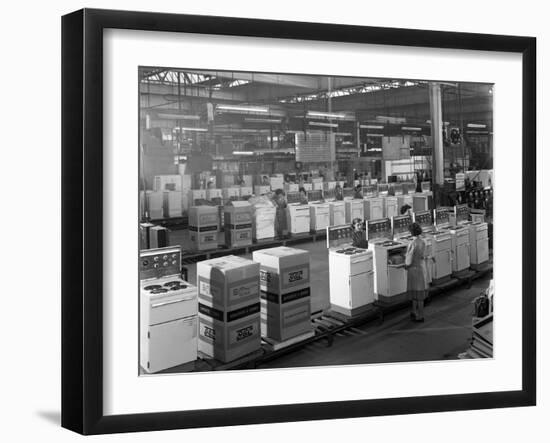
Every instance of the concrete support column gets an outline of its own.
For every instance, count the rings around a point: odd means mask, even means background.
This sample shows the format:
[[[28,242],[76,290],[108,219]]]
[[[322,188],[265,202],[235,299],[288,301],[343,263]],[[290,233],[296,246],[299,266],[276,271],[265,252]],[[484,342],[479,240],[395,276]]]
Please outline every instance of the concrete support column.
[[[439,185],[443,185],[444,181],[444,169],[443,146],[443,122],[442,115],[441,92],[441,88],[439,83],[429,82],[430,117],[431,123],[432,145],[432,173],[433,183]]]
[[[444,162],[443,139],[443,125],[441,95],[441,87],[439,83],[429,82],[430,117],[431,123],[432,145],[432,188],[435,207],[442,205],[444,199],[442,193],[444,181]]]

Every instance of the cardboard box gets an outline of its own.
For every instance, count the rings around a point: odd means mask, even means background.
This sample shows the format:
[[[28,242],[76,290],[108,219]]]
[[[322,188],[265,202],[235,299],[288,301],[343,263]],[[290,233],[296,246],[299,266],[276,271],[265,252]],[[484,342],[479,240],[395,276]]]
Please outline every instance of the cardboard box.
[[[192,206],[189,211],[189,227],[190,241],[196,250],[201,250],[216,249],[218,245],[219,217],[219,210],[217,206]]]
[[[250,186],[241,186],[240,189],[240,196],[241,198],[246,197],[250,197],[253,193],[253,188]]]
[[[255,186],[254,187],[254,194],[257,196],[263,195],[267,194],[271,192],[271,187],[268,185],[257,185]]]
[[[237,200],[240,198],[240,188],[238,187],[231,187],[227,188],[223,188],[222,193],[223,201],[226,203],[230,201]]]
[[[206,200],[206,190],[204,189],[190,189],[188,192],[188,203],[189,207],[192,207],[197,205],[197,200]]]
[[[284,191],[287,192],[298,192],[299,190],[299,186],[298,184],[290,183],[285,183],[284,186]]]
[[[165,218],[174,218],[182,216],[182,192],[178,191],[165,191],[163,199],[163,210]]]
[[[153,191],[182,191],[182,179],[180,174],[176,174],[174,175],[159,175],[154,177],[153,184]]]
[[[260,302],[259,284],[260,280],[260,264],[251,260],[232,255],[197,262],[197,284],[200,302],[208,306],[225,312],[229,312]]]
[[[278,341],[283,341],[311,330],[310,281],[309,253],[303,250],[285,247],[277,247],[253,252],[253,260],[260,262],[260,275],[262,335]]]
[[[199,303],[199,331],[198,350],[205,355],[223,362],[229,362],[261,349],[261,344],[260,307],[259,303],[249,308],[246,312],[250,312],[250,314],[235,318],[228,319],[227,314],[217,310],[209,308]]]
[[[222,203],[222,190],[216,188],[206,189],[206,199],[211,201],[216,204],[221,205]]]
[[[235,201],[229,203],[224,209],[224,222],[225,242],[226,246],[231,247],[245,246],[252,244],[253,207],[246,201]]]
[[[274,190],[279,189],[283,189],[284,187],[284,178],[283,174],[274,174],[269,177],[271,189]]]
[[[224,362],[231,361],[261,348],[260,321],[259,264],[241,257],[231,256],[226,256],[197,263],[197,282],[199,302],[199,351],[209,356]]]

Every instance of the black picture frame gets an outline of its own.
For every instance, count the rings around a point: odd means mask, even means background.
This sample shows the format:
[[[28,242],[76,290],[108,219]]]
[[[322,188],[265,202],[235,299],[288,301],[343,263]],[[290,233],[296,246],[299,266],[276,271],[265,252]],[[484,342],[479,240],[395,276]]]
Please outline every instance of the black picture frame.
[[[221,17],[84,9],[62,17],[62,409],[62,426],[82,434],[97,434],[342,418],[536,405],[536,38],[526,37],[445,32]],[[107,28],[308,40],[508,52],[521,54],[523,79],[522,92],[522,157],[524,173],[522,179],[523,210],[522,290],[522,389],[514,391],[299,404],[106,416],[103,412],[102,275],[102,158],[103,31]]]

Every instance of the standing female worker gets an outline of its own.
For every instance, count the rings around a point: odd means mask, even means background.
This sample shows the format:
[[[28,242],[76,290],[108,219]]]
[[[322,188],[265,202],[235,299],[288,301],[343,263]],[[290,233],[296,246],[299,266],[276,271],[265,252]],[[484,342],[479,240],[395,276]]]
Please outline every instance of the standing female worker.
[[[411,319],[418,322],[424,322],[424,302],[427,292],[427,273],[425,257],[426,253],[426,245],[424,241],[420,236],[422,232],[420,225],[416,223],[412,223],[409,228],[411,234],[413,238],[408,247],[406,255],[405,268],[407,271],[407,288],[412,304]]]

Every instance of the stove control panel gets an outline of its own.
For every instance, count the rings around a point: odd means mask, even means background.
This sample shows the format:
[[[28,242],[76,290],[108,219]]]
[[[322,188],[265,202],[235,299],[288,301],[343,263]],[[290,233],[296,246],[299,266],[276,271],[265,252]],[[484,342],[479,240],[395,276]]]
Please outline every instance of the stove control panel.
[[[327,248],[336,247],[344,244],[348,244],[352,243],[353,228],[349,225],[341,225],[339,226],[327,227]]]
[[[448,225],[450,221],[449,214],[449,208],[445,207],[441,207],[434,210],[434,221],[436,226],[443,225]]]
[[[454,211],[456,218],[456,222],[459,223],[470,220],[469,219],[469,217],[470,209],[467,204],[459,204],[461,205],[457,205],[454,207]]]
[[[373,239],[380,238],[392,239],[392,233],[391,222],[389,218],[385,218],[383,219],[373,220],[367,222],[367,237],[369,241]]]
[[[431,211],[419,211],[414,213],[414,221],[419,224],[422,228],[431,228],[432,226],[432,216],[430,212]]]
[[[178,245],[177,247],[171,247],[145,250],[140,253],[139,264],[139,276],[140,280],[144,280],[154,278],[160,278],[166,276],[179,274],[181,271],[181,249]]]
[[[403,215],[397,216],[392,217],[393,233],[394,237],[401,234],[405,233],[409,234],[409,227],[412,223],[412,219],[410,215]]]

